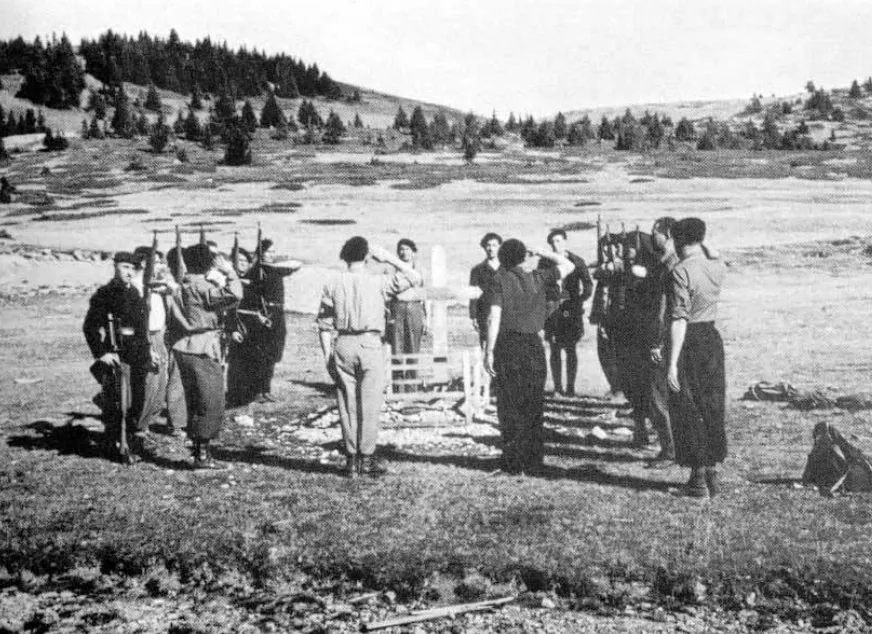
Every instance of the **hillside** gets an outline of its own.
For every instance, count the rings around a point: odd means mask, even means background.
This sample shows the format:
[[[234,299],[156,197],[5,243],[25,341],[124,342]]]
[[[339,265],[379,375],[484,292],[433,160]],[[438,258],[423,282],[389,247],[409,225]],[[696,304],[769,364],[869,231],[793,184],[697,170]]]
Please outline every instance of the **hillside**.
[[[359,114],[365,127],[373,128],[390,128],[400,105],[409,115],[415,107],[420,106],[429,120],[438,112],[443,113],[449,121],[462,119],[465,113],[459,110],[439,105],[381,93],[341,83],[344,93],[350,95],[358,89],[362,101],[333,100],[317,97],[312,99],[324,120],[332,109],[347,123],[354,120],[355,114]],[[3,85],[0,91],[0,104],[5,112],[13,111],[18,116],[30,108],[43,110],[48,127],[65,132],[69,136],[79,135],[82,120],[91,116],[81,108],[77,109],[61,110],[36,106],[32,102],[15,97],[23,80],[21,75],[0,75]],[[180,111],[187,115],[190,96],[164,90],[159,90],[167,120],[170,124]],[[291,99],[279,98],[278,102],[287,116],[295,116],[303,98]],[[144,102],[148,87],[125,83],[125,89],[132,102],[137,97]],[[86,75],[87,87],[79,98],[82,108],[87,104],[88,89],[99,89],[103,85],[91,75]],[[265,96],[249,99],[258,115],[265,101]],[[207,117],[210,101],[204,101],[204,110],[198,113],[203,120]],[[244,101],[239,99],[237,105],[240,110]]]

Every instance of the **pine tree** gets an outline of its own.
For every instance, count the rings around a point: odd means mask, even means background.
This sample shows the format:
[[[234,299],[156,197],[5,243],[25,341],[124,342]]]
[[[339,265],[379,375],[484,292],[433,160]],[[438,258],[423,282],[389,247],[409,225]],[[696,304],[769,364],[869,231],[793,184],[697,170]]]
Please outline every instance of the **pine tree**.
[[[249,165],[252,160],[249,137],[237,116],[226,123],[226,138],[227,146],[224,157],[224,164],[231,166]]]
[[[580,123],[575,123],[570,126],[567,136],[567,143],[571,146],[583,146],[587,140],[582,130],[582,127]]]
[[[491,119],[486,123],[482,131],[482,136],[491,137],[496,137],[501,136],[505,133],[503,127],[497,116],[495,111],[493,111]]]
[[[7,151],[2,137],[0,137],[0,162],[9,161],[10,157]]]
[[[762,143],[764,148],[769,149],[779,149],[781,146],[781,142],[782,136],[775,121],[774,116],[770,113],[765,116],[762,126]]]
[[[416,106],[412,114],[409,124],[412,140],[412,145],[414,149],[422,149],[427,150],[432,149],[432,140],[430,137],[428,124],[424,115],[423,111],[420,106]]]
[[[481,143],[479,125],[477,120],[473,113],[469,112],[464,118],[461,136],[461,147],[466,161],[471,164],[481,148]]]
[[[115,111],[111,123],[114,133],[118,136],[125,138],[131,138],[133,134],[133,125],[128,98],[122,85],[116,90],[114,105]]]
[[[872,93],[872,77],[870,77],[864,82],[863,87],[863,89],[868,93]]]
[[[44,114],[42,110],[40,110],[37,117],[37,132],[45,132],[46,126],[46,122]],[[0,117],[0,127],[2,127],[2,117]],[[105,116],[105,109],[104,114]]]
[[[133,126],[132,134],[143,137],[148,135],[150,130],[150,125],[146,116],[144,112],[140,112],[140,113]]]
[[[354,120],[353,125],[354,128],[363,128],[364,126],[363,122],[359,114],[356,111]]]
[[[850,87],[848,94],[849,98],[855,99],[859,99],[862,95],[861,89],[858,80],[854,79]]]
[[[149,144],[153,152],[158,154],[162,153],[169,141],[170,133],[170,129],[165,122],[164,116],[161,112],[156,122],[152,127],[149,136]]]
[[[566,138],[568,131],[566,119],[565,115],[561,112],[558,112],[553,123],[553,134],[557,140]],[[552,145],[547,147],[553,147],[553,142]]]
[[[408,128],[410,123],[407,115],[402,106],[399,106],[398,111],[395,117],[393,127],[398,130],[402,130]]]
[[[446,116],[441,112],[437,112],[431,122],[429,132],[432,143],[442,145],[449,143],[452,139],[451,134],[451,128]]]
[[[336,113],[331,110],[326,123],[323,138],[324,143],[333,144],[339,144],[341,137],[347,131],[341,119]]]
[[[85,111],[93,111],[100,120],[104,119],[106,115],[106,101],[102,94],[92,89],[89,92],[88,102]]]
[[[174,122],[172,127],[174,135],[179,136],[184,133],[185,124],[183,115],[181,109],[177,112],[177,117]]]
[[[814,94],[816,91],[816,87],[813,81],[809,80],[806,84],[805,87],[806,91],[810,94]]]
[[[693,124],[685,117],[683,117],[676,126],[675,133],[675,139],[679,141],[691,141],[695,139],[696,133]]]
[[[598,131],[598,138],[601,140],[615,140],[614,131],[612,123],[605,115],[603,115]]]
[[[184,124],[184,133],[186,138],[191,141],[198,141],[202,134],[202,128],[199,119],[191,108],[186,118]]]
[[[805,120],[803,119],[800,123],[796,131],[800,134],[806,135],[809,134],[809,128]]]
[[[31,108],[27,108],[25,115],[25,134],[32,134],[37,132],[36,116],[34,110]]]
[[[15,117],[14,112],[10,110],[7,119],[3,136],[11,136],[17,134],[17,123]]]
[[[191,96],[190,109],[196,111],[202,110],[203,106],[202,101],[202,96],[201,91],[199,85],[195,83],[193,87]]]
[[[263,127],[277,127],[281,121],[285,121],[285,116],[279,106],[274,93],[270,92],[261,113],[260,124]],[[246,104],[251,111],[250,116],[246,117],[245,107],[243,108],[242,121],[243,125],[247,130],[252,121],[255,127],[257,123],[249,102],[246,100]]]
[[[99,122],[95,114],[94,114],[89,125],[87,138],[92,139],[103,139],[103,134],[102,130],[100,127]]]
[[[149,85],[144,107],[148,110],[156,112],[160,112],[162,107],[162,102],[160,96],[154,83]]]
[[[80,131],[80,136],[82,140],[87,140],[90,138],[89,125],[86,118],[82,119]]]
[[[519,133],[526,145],[531,146],[535,144],[537,128],[534,118],[530,115],[529,115],[520,126]]]
[[[518,123],[513,112],[511,112],[506,124],[505,129],[507,132],[511,132],[513,133],[517,131],[519,127]]]
[[[297,118],[303,128],[316,127],[323,127],[323,122],[313,102],[304,99],[301,104],[298,110]]]
[[[555,131],[555,126],[553,122],[547,121],[542,121],[537,128],[533,143],[535,147],[551,148],[555,145],[557,138]]]

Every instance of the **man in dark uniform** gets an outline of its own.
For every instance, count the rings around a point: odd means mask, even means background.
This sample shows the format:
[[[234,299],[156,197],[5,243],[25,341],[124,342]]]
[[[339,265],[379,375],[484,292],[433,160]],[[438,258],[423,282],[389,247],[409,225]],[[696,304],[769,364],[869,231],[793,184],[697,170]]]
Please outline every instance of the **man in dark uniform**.
[[[497,413],[503,442],[502,470],[507,473],[535,475],[542,471],[544,456],[543,419],[545,382],[547,377],[545,356],[539,333],[544,328],[547,310],[546,289],[573,271],[574,265],[558,252],[538,252],[539,256],[554,261],[555,267],[533,270],[526,246],[518,239],[508,239],[499,250],[500,267],[486,298],[490,307],[487,330],[488,336],[485,352],[485,367],[490,375],[496,378]]]
[[[480,345],[484,348],[487,341],[487,320],[489,308],[485,300],[485,295],[493,280],[500,265],[498,255],[503,240],[497,233],[489,232],[481,239],[480,244],[486,255],[485,259],[470,270],[469,285],[478,287],[482,292],[479,298],[470,300],[469,305],[469,315],[474,328],[479,334]]]
[[[263,317],[258,324],[253,324],[250,334],[252,343],[261,353],[261,361],[251,379],[256,401],[262,403],[276,401],[271,392],[271,386],[276,364],[282,359],[287,333],[284,311],[285,299],[284,278],[290,275],[300,268],[301,263],[294,261],[275,263],[272,240],[263,239],[255,255],[251,270],[248,275],[248,286],[257,309]]]
[[[137,261],[130,252],[117,252],[114,256],[114,277],[109,283],[99,288],[92,297],[83,325],[84,336],[95,361],[91,368],[92,374],[105,386],[101,404],[107,449],[120,450],[121,415],[126,423],[126,442],[133,454],[141,454],[143,449],[141,436],[136,435],[137,424],[143,408],[146,375],[151,366],[151,360],[144,300],[132,283]],[[113,371],[121,371],[121,380],[118,384],[110,378]],[[125,411],[117,411],[121,403],[129,404]],[[113,351],[112,338],[114,337],[118,352]],[[110,336],[110,328],[115,330]]]

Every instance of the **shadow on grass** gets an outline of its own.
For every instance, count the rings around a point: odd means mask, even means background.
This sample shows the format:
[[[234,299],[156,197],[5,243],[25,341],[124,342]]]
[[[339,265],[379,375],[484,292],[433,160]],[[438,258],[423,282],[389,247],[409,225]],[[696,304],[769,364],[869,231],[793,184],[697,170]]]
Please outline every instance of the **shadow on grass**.
[[[8,446],[28,450],[56,451],[59,455],[73,455],[89,459],[94,458],[117,462],[117,458],[112,451],[104,449],[108,444],[105,432],[89,429],[75,422],[91,418],[99,421],[99,416],[93,414],[77,412],[66,412],[67,422],[63,425],[57,425],[50,420],[42,419],[27,424],[21,427],[37,434],[18,435],[10,437],[7,442]],[[141,461],[164,469],[184,470],[190,467],[189,462],[162,456],[147,449]]]
[[[336,387],[334,383],[330,382],[316,381],[308,381],[293,379],[290,383],[318,391],[320,393],[326,395],[334,396],[336,391]]]
[[[278,468],[306,473],[327,474],[339,474],[340,470],[332,465],[326,465],[314,460],[284,457],[265,453],[262,449],[250,447],[238,449],[229,447],[214,447],[213,454],[217,460],[237,464],[243,463]]]
[[[593,465],[565,468],[552,465],[545,465],[540,473],[533,477],[545,480],[565,480],[624,488],[637,491],[658,491],[666,493],[670,488],[675,487],[674,483],[631,476],[606,473],[597,466]],[[501,458],[454,455],[432,456],[413,454],[389,446],[380,448],[380,455],[393,462],[422,463],[455,467],[486,472],[497,477],[518,477],[511,475],[503,475],[500,471]]]

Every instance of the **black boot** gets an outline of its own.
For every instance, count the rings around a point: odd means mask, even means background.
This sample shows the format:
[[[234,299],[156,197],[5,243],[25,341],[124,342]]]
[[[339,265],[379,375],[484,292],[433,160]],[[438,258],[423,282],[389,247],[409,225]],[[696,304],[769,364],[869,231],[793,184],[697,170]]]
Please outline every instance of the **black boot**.
[[[378,477],[387,474],[388,470],[384,463],[373,455],[364,455],[360,457],[359,466],[359,473],[362,475],[366,475],[372,477]]]
[[[341,471],[343,476],[353,479],[358,477],[360,468],[359,463],[359,456],[352,454],[354,455],[347,455],[345,464]]]
[[[706,481],[706,472],[704,468],[701,467],[697,468],[692,468],[689,479],[681,491],[682,495],[689,497],[702,498],[708,497],[709,493]]]

